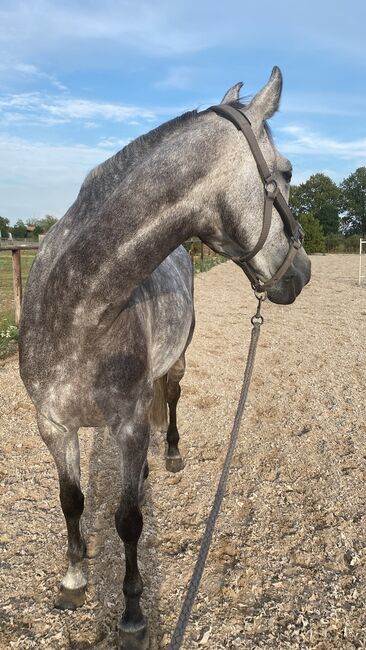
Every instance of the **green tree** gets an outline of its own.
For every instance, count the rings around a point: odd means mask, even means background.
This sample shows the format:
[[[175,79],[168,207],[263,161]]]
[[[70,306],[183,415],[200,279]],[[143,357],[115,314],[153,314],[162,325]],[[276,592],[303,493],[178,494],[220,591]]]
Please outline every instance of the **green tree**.
[[[359,235],[366,236],[366,167],[360,167],[340,184],[341,196],[341,206],[344,213],[342,216],[342,225],[346,234],[353,235]]]
[[[35,221],[33,221],[33,225],[35,225],[35,229],[33,233],[33,236],[37,238],[39,234],[45,234],[57,221],[57,219],[51,215],[47,214],[42,218]]]
[[[310,213],[305,214],[299,214],[298,219],[304,230],[305,234],[304,248],[308,254],[317,253],[321,253],[325,251],[325,238],[322,226],[319,221]]]
[[[12,234],[14,238],[18,239],[22,239],[25,238],[26,230],[25,224],[24,224],[23,220],[19,219],[16,223],[11,229]]]
[[[9,232],[10,232],[9,228],[10,224],[9,219],[0,216],[0,232],[2,237],[8,237]]]
[[[330,233],[338,233],[340,221],[339,215],[340,209],[340,191],[336,184],[327,176],[321,172],[313,175],[305,182],[296,186],[291,186],[289,203],[296,217],[302,214],[306,214],[310,213],[319,221],[323,228],[323,233],[326,235]]]

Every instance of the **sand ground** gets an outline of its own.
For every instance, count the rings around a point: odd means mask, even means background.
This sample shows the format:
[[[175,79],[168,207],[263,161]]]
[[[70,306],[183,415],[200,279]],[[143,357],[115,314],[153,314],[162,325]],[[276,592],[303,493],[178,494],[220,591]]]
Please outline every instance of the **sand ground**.
[[[365,381],[366,367],[366,288],[357,288],[357,255],[313,256],[313,279],[293,306],[264,305],[265,316],[250,395],[226,495],[200,591],[183,648],[235,649],[301,649],[366,648],[365,490],[366,460]],[[34,410],[19,379],[17,361],[15,357],[0,364],[1,463],[0,468],[2,511],[0,541],[2,572],[0,591],[2,624],[0,648],[107,649],[116,648],[116,625],[122,606],[123,555],[113,518],[119,497],[116,449],[106,430],[81,430],[83,488],[86,495],[84,526],[93,558],[88,561],[89,583],[86,606],[75,612],[62,613],[52,608],[53,599],[66,566],[65,528],[58,498],[58,485],[52,460],[37,433]],[[162,437],[155,434],[150,448],[150,475],[143,509],[145,525],[140,544],[140,565],[145,584],[143,603],[150,620],[152,650],[166,647],[195,560],[205,519],[209,512],[237,402],[250,333],[249,318],[256,306],[246,279],[239,269],[227,262],[196,278],[197,331],[187,354],[188,366],[179,407],[181,446],[187,467],[177,476],[165,472]]]

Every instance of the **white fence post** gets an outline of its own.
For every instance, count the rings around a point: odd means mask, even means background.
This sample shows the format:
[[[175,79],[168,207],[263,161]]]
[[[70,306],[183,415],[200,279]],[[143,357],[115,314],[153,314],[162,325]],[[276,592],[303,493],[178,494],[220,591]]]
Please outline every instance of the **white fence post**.
[[[366,246],[366,240],[363,240],[361,237],[360,240],[359,259],[359,279],[358,283],[360,287],[361,285],[362,279],[366,277],[366,275],[364,274],[362,274],[362,247],[365,243]]]

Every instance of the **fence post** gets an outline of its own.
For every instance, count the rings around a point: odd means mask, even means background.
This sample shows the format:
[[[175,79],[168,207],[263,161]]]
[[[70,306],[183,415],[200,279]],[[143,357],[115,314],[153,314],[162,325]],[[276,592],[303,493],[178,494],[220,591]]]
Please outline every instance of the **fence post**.
[[[194,242],[193,240],[189,240],[190,248],[189,252],[191,259],[193,268],[194,266]]]
[[[22,296],[22,289],[21,266],[21,250],[12,250],[12,256],[13,278],[13,286],[15,306],[15,321],[17,326],[19,325],[20,315]]]

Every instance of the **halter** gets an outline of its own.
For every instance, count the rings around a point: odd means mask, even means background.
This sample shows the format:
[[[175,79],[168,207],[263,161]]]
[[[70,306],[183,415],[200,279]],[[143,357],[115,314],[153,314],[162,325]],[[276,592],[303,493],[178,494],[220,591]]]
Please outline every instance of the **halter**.
[[[233,261],[240,264],[250,281],[254,290],[260,292],[264,292],[278,282],[284,275],[302,246],[304,232],[301,226],[296,220],[268,167],[251,126],[250,121],[243,111],[235,108],[229,104],[223,104],[210,107],[212,111],[229,120],[243,133],[247,140],[257,165],[260,176],[263,182],[265,194],[262,231],[256,244],[250,253],[242,257],[233,257]],[[289,245],[289,250],[283,262],[273,276],[262,284],[258,277],[250,267],[248,263],[263,247],[267,239],[271,226],[273,205],[275,207],[283,222]]]

